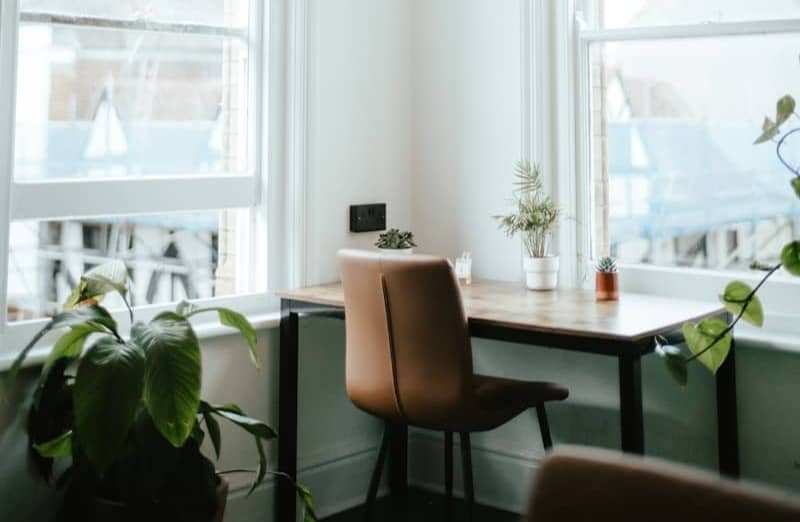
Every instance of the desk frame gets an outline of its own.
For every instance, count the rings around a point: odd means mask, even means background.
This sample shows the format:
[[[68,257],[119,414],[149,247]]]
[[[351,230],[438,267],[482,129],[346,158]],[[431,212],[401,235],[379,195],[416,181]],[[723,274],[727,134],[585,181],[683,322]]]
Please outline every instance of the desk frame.
[[[601,338],[584,335],[538,331],[506,325],[499,325],[477,320],[469,320],[470,336],[549,348],[610,356],[618,358],[621,432],[622,451],[644,455],[644,432],[641,371],[641,357],[655,351],[653,336],[633,341]],[[328,317],[344,319],[343,307],[316,304],[300,300],[281,298],[279,402],[279,446],[278,469],[292,477],[297,478],[298,376],[299,364],[299,317]],[[738,430],[735,364],[735,346],[732,340],[729,356],[716,374],[719,470],[721,474],[734,478],[739,476]],[[389,483],[392,496],[401,507],[407,498],[407,479],[408,431],[406,426],[395,426],[391,437],[390,450]],[[294,487],[285,481],[277,481],[276,504],[276,521],[296,521],[296,503]],[[683,339],[680,331],[664,331],[653,334],[677,340]]]

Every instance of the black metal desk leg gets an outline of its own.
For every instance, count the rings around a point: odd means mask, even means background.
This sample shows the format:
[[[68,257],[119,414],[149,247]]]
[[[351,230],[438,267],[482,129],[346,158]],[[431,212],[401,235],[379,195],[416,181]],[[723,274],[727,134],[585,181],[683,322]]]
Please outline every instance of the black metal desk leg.
[[[298,315],[292,311],[292,301],[282,300],[281,305],[279,368],[279,383],[278,470],[296,479],[297,470],[297,435],[298,403],[298,368],[299,338]],[[277,485],[275,506],[276,512],[276,521],[287,522],[296,520],[296,501],[294,487],[287,480],[277,480]]]
[[[626,452],[644,454],[644,437],[640,355],[624,355],[619,357],[619,372],[622,450]]]
[[[739,477],[738,427],[736,385],[735,352],[734,340],[732,340],[729,354],[726,360],[718,370],[716,376],[719,467],[721,474],[733,477]]]
[[[408,427],[400,424],[394,424],[392,427],[392,434],[390,442],[389,483],[392,499],[392,503],[396,512],[404,512],[407,505],[408,483],[407,477],[408,447]]]

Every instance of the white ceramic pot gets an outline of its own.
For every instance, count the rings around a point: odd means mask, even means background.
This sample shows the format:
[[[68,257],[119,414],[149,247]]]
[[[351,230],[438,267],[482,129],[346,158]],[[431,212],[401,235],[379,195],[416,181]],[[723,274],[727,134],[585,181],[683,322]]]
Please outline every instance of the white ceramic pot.
[[[408,255],[413,254],[413,248],[400,249],[378,248],[378,250],[384,253],[393,254],[399,254]]]
[[[539,258],[525,257],[523,261],[524,270],[526,274],[526,287],[533,290],[551,290],[556,288],[559,265],[559,260],[558,256],[548,256]]]

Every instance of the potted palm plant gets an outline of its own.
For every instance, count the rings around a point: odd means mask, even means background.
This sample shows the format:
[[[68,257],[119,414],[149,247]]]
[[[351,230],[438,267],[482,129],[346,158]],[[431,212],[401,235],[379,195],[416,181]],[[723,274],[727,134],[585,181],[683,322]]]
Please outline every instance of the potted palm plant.
[[[382,250],[389,251],[393,253],[408,254],[413,254],[413,247],[417,246],[414,242],[413,232],[407,231],[401,231],[395,227],[380,234],[375,246]]]
[[[207,436],[218,459],[222,446],[220,421],[229,422],[252,435],[258,457],[253,470],[254,477],[250,494],[268,474],[264,443],[277,437],[275,431],[263,422],[248,416],[235,404],[214,405],[201,399],[202,350],[189,318],[199,314],[216,313],[221,323],[237,330],[246,340],[252,361],[257,364],[255,330],[243,315],[227,308],[198,308],[187,302],[180,303],[174,311],[161,312],[148,322],[134,322],[133,311],[129,308],[132,325],[129,338],[122,335],[115,320],[100,303],[105,294],[117,291],[127,303],[127,269],[121,261],[114,261],[97,267],[84,274],[59,314],[55,315],[18,355],[7,377],[12,382],[31,349],[47,332],[63,330],[43,366],[29,414],[28,433],[34,461],[42,476],[64,492],[57,520],[107,521],[160,520],[195,522],[219,522],[223,520],[228,484],[209,458],[201,452],[201,445]],[[315,520],[310,494],[303,486],[295,485],[305,508],[305,520]]]
[[[509,238],[520,233],[527,254],[524,258],[523,265],[526,275],[526,284],[529,289],[538,290],[551,290],[557,286],[557,276],[559,268],[559,256],[548,255],[551,230],[557,222],[560,212],[559,207],[544,193],[539,166],[525,161],[517,162],[515,175],[517,179],[514,197],[515,212],[506,215],[494,216]]]

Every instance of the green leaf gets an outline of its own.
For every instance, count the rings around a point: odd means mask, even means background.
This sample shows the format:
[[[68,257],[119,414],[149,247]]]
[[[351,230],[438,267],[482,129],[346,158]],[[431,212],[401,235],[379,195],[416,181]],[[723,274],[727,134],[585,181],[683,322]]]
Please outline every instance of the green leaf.
[[[780,131],[778,125],[766,116],[762,126],[762,134],[755,140],[754,144],[760,144],[771,140],[778,135]]]
[[[317,516],[314,511],[314,504],[312,494],[309,488],[299,482],[294,484],[298,496],[302,502],[305,509],[304,518],[304,522],[317,522],[318,520]]]
[[[51,458],[66,457],[72,455],[72,430],[69,431],[54,439],[38,444],[34,444],[34,448],[42,457]]]
[[[220,322],[224,325],[237,329],[247,342],[251,359],[256,366],[260,368],[260,363],[258,359],[257,351],[257,338],[256,333],[251,323],[241,314],[232,310],[224,308],[217,308]]]
[[[75,432],[81,443],[81,447],[96,470],[101,475],[116,458],[124,443],[135,418],[137,407],[142,397],[144,369],[144,355],[139,347],[131,344],[124,344],[109,336],[100,339],[87,351],[78,368],[73,391]]]
[[[789,95],[785,95],[777,102],[776,111],[776,126],[780,126],[788,120],[795,111],[796,105],[794,98]]]
[[[116,323],[107,310],[101,306],[94,305],[63,312],[54,316],[49,325],[51,330],[64,327],[69,327],[83,323],[90,322],[106,327],[110,331],[116,331]]]
[[[147,325],[138,323],[132,331],[134,342],[143,348],[146,354],[144,400],[155,425],[161,434],[175,447],[182,446],[191,433],[200,402],[201,372],[201,357],[198,340],[190,324],[187,319],[175,313],[166,312],[159,315]]]
[[[266,452],[264,452],[262,440],[269,440],[277,437],[275,431],[263,422],[246,416],[238,406],[232,404],[220,406],[213,405],[201,400],[200,410],[204,417],[208,414],[213,413],[220,416],[244,429],[244,430],[253,435],[259,455],[259,463],[256,476],[247,495],[251,494],[262,481],[267,472]]]
[[[781,255],[781,261],[785,269],[791,274],[795,276],[800,276],[800,241],[794,241],[784,246],[782,250]]]
[[[188,313],[187,317],[202,313],[211,312],[217,312],[220,322],[224,325],[237,329],[247,342],[251,359],[255,366],[260,368],[260,363],[257,353],[257,336],[254,328],[244,315],[227,308],[215,307],[216,308],[193,309]]]
[[[64,327],[69,327],[90,322],[94,324],[103,326],[112,332],[116,332],[116,323],[107,311],[99,306],[93,305],[78,308],[63,312],[55,316],[36,334],[25,348],[17,356],[8,372],[8,387],[13,383],[19,370],[30,351],[42,337],[50,331],[56,329]]]
[[[92,334],[106,331],[101,325],[90,323],[85,323],[73,326],[70,330],[59,338],[55,344],[45,363],[44,367],[45,371],[57,360],[61,358],[65,358],[74,359],[80,357],[83,351],[86,340]]]
[[[672,378],[680,385],[685,387],[688,381],[688,369],[686,359],[682,354],[678,347],[670,345],[657,345],[655,352],[663,359]]]
[[[221,433],[219,424],[210,412],[204,410],[203,414],[203,418],[217,458],[218,459],[220,458],[221,450]]]
[[[702,364],[715,374],[729,353],[732,337],[730,331],[710,348],[714,339],[726,329],[729,324],[718,318],[708,318],[697,324],[689,322],[684,324],[682,329],[686,343],[690,350]]]
[[[751,287],[745,283],[740,281],[735,281],[728,284],[725,289],[723,294],[718,297],[728,311],[737,316],[741,313],[747,299],[750,295],[752,291]],[[764,317],[762,304],[757,296],[753,295],[746,307],[741,318],[749,323],[759,327],[763,326]]]
[[[259,420],[248,417],[241,412],[236,406],[237,413],[231,406],[217,406],[211,405],[203,401],[200,407],[202,412],[208,411],[216,414],[237,425],[249,433],[260,439],[269,440],[277,437],[276,432],[264,422]]]
[[[794,190],[797,197],[800,198],[800,177],[795,177],[791,180],[791,184]]]
[[[255,442],[259,456],[259,462],[254,480],[246,495],[248,496],[253,493],[258,486],[263,480],[267,472],[267,463],[266,454],[261,439],[255,436]]]

